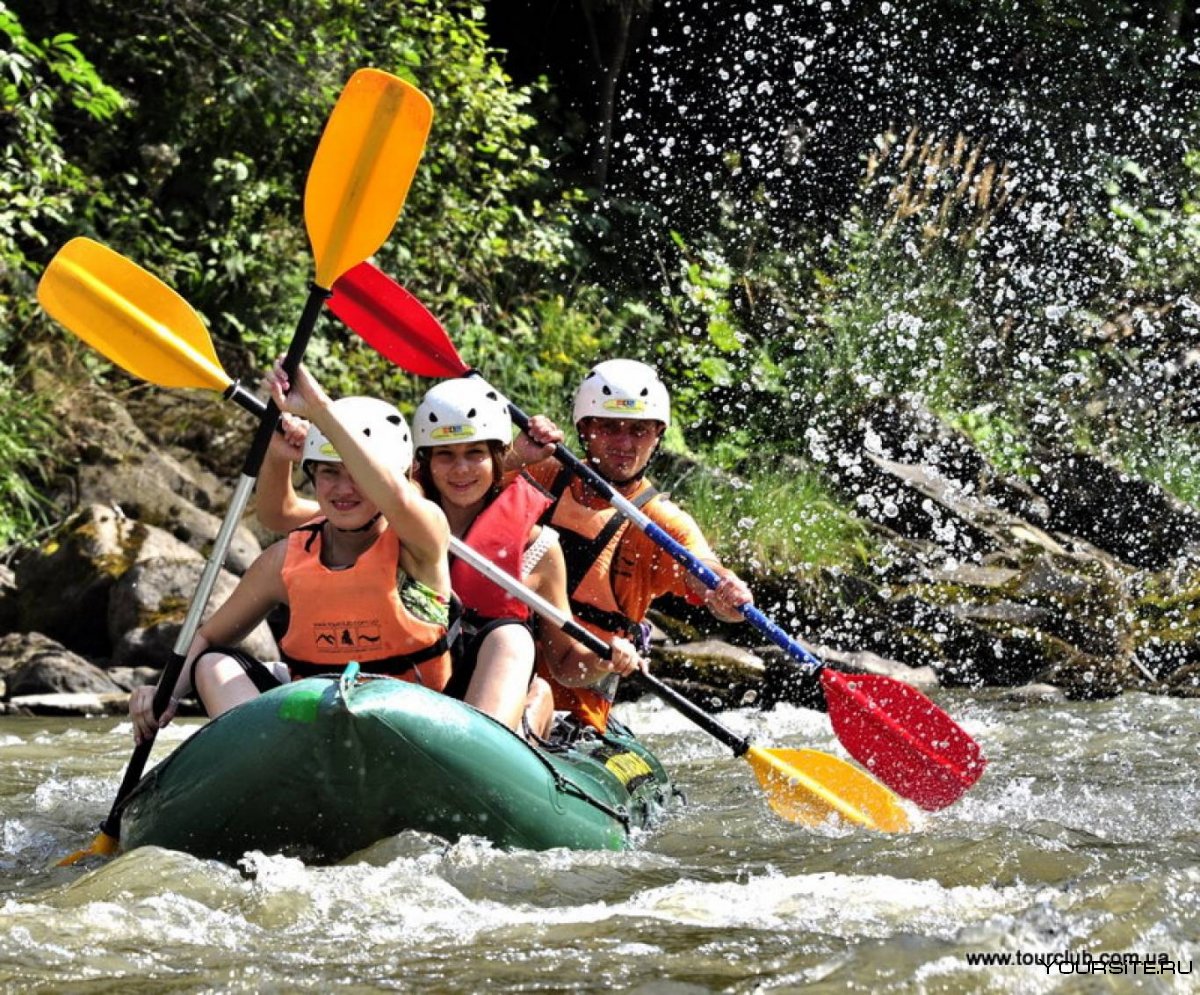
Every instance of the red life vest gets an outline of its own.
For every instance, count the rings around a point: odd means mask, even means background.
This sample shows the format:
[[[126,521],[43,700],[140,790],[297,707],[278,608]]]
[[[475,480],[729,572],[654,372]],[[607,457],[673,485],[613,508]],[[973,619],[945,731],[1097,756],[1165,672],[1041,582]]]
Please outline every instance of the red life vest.
[[[551,497],[523,473],[514,478],[477,517],[468,530],[465,539],[466,544],[522,582],[521,563],[531,529],[553,502]],[[511,618],[528,619],[530,609],[462,560],[453,559],[450,570],[452,588],[466,610],[486,619]]]
[[[613,589],[612,564],[621,538],[630,524],[626,516],[610,505],[600,509],[589,508],[577,500],[569,486],[571,472],[564,468],[550,490],[558,498],[548,522],[558,532],[567,567],[569,604],[576,621],[606,642],[618,635],[631,639],[638,631],[640,620],[629,619],[620,608]],[[582,687],[569,687],[558,683],[540,663],[539,672],[552,686],[555,709],[571,711],[578,719],[604,732],[620,678],[615,674],[609,674],[593,684]],[[630,501],[641,509],[659,494],[654,487],[645,481]]]
[[[418,619],[402,604],[398,589],[400,542],[395,532],[388,528],[347,569],[330,569],[321,562],[322,521],[295,530],[288,536],[282,578],[288,593],[291,620],[279,646],[294,678],[340,669],[353,660],[359,662],[364,670],[398,677],[441,691],[450,677],[450,661],[446,640],[446,626]]]

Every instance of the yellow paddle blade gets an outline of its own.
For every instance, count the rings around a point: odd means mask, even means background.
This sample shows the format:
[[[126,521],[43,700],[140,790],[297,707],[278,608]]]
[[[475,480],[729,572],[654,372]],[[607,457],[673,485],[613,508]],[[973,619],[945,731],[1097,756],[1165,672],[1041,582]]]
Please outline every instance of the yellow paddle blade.
[[[77,851],[58,861],[55,866],[61,867],[74,865],[80,861],[93,856],[100,856],[109,857],[119,849],[119,841],[113,837],[102,831],[95,838],[89,847]]]
[[[38,301],[49,315],[116,364],[137,377],[165,387],[192,387],[224,390],[232,381],[219,364],[210,338],[198,315],[179,294],[141,267],[98,242],[78,236],[63,246],[51,261],[38,284]]]
[[[307,179],[305,195],[305,220],[316,263],[316,285],[328,290],[342,273],[371,256],[389,235],[403,206],[432,122],[432,105],[421,91],[392,75],[375,69],[361,69],[352,75],[328,119]]]
[[[856,767],[832,755],[813,750],[769,749],[752,745],[745,755],[766,793],[769,804],[783,819],[808,825],[821,824],[833,813],[852,824],[883,832],[901,832],[910,829],[908,815],[890,790]]]

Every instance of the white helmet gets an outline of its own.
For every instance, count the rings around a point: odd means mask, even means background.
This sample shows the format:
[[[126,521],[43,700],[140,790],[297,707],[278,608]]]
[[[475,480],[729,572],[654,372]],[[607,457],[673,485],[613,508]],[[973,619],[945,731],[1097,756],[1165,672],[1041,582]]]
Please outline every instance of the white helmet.
[[[640,362],[626,359],[615,359],[602,362],[593,367],[580,384],[574,399],[573,420],[576,425],[583,419],[589,417],[634,420],[652,420],[661,422],[668,427],[670,423],[670,403],[668,391],[653,368]]]
[[[408,426],[398,409],[384,401],[368,397],[350,396],[334,401],[331,409],[341,423],[351,434],[358,433],[365,437],[364,447],[398,479],[406,475],[412,463],[412,442]],[[343,462],[341,457],[327,438],[315,425],[310,425],[303,447],[303,465],[312,462]]]
[[[427,391],[414,415],[415,446],[419,448],[491,440],[497,441],[507,446],[512,442],[512,420],[505,400],[486,382],[476,378],[460,378],[441,382]]]

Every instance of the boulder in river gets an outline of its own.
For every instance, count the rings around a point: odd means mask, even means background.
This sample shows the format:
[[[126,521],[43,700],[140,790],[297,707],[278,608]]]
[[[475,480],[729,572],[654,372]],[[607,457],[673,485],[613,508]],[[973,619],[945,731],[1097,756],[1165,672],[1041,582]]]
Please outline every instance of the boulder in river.
[[[0,674],[4,677],[6,698],[35,694],[60,693],[119,693],[123,690],[100,668],[48,637],[35,633],[10,633],[0,638]]]

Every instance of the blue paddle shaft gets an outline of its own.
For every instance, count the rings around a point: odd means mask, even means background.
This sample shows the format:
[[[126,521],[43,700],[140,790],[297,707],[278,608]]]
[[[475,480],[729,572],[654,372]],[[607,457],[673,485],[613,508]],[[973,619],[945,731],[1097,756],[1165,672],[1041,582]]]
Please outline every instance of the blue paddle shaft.
[[[624,514],[653,541],[665,550],[711,591],[722,581],[718,574],[620,494],[592,468],[579,459],[559,442],[555,447],[554,456],[579,476],[593,489]],[[749,602],[738,609],[750,623],[801,665],[815,672],[822,670],[825,665],[793,639],[776,623]],[[530,419],[524,411],[510,402],[507,406],[514,421],[523,432],[528,430]],[[480,377],[479,372],[472,370],[467,375]]]

